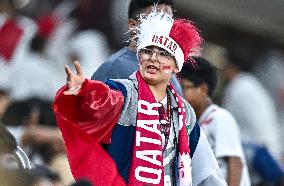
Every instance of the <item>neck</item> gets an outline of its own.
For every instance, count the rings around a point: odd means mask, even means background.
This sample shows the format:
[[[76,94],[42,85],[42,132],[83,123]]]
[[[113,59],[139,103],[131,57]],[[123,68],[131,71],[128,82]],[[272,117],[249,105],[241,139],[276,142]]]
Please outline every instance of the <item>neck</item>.
[[[228,71],[229,72],[228,75],[229,80],[231,80],[235,78],[237,76],[239,76],[237,75],[241,72],[240,71],[237,67],[233,66],[231,66]]]
[[[160,84],[158,85],[149,85],[149,87],[153,94],[157,102],[158,102],[162,101],[165,97],[166,96],[166,92],[167,84]]]
[[[202,114],[212,103],[212,102],[211,98],[207,97],[206,98],[202,104],[201,104],[199,108],[195,110],[196,112],[196,117],[199,119]]]

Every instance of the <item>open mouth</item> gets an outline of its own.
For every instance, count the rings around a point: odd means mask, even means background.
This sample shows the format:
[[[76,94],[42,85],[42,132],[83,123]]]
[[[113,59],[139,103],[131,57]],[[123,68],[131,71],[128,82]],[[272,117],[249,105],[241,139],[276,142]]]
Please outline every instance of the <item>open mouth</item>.
[[[147,68],[149,71],[158,71],[159,69],[159,68],[153,65],[148,65]]]
[[[160,69],[155,66],[153,65],[148,65],[147,67],[147,71],[150,73],[155,73]]]

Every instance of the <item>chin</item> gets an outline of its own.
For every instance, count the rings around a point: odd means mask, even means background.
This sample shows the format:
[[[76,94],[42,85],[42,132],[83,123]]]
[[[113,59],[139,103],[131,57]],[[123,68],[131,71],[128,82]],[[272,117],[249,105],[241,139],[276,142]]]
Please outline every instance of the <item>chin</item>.
[[[141,73],[141,75],[145,82],[150,85],[155,85],[160,84],[165,82],[167,85],[167,80],[164,80],[166,79],[162,77],[161,74],[155,73],[157,74],[152,74],[145,72],[143,73]],[[169,78],[170,80],[170,77]]]
[[[142,77],[147,84],[154,85],[157,83],[157,79],[156,81],[155,78],[151,77],[143,76],[145,77]]]
[[[167,85],[168,84],[170,80],[164,80],[153,78],[151,78],[143,77],[144,80],[147,84],[155,86],[156,85],[166,84]]]

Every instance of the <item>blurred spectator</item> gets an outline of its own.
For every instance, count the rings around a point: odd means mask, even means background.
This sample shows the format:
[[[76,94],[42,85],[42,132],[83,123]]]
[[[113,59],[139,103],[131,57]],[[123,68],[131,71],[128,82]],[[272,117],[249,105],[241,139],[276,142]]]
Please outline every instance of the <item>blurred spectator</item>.
[[[54,97],[55,93],[54,87],[59,88],[57,85],[62,84],[65,78],[61,76],[63,71],[61,69],[63,65],[69,63],[71,58],[80,61],[83,68],[90,78],[92,74],[96,69],[105,59],[109,52],[108,46],[105,38],[99,31],[93,30],[95,25],[88,25],[81,21],[81,15],[83,15],[83,19],[87,18],[92,21],[99,21],[105,25],[109,25],[109,22],[103,22],[99,19],[92,19],[86,15],[93,12],[79,12],[86,9],[98,8],[103,11],[105,16],[105,10],[89,1],[75,1],[65,0],[55,5],[54,9],[51,9],[40,16],[38,20],[38,32],[32,41],[30,51],[24,60],[30,64],[26,67],[18,70],[18,77],[25,77],[36,78],[37,83],[32,86],[27,85],[31,81],[24,78],[22,80],[23,90],[16,91],[17,94],[25,92],[25,99],[35,96],[43,101],[49,101]],[[37,124],[32,127],[25,123],[24,128],[21,133],[20,142],[30,147],[30,155],[34,157],[33,160],[38,163],[42,163],[46,164],[59,173],[62,178],[63,183],[66,185],[74,180],[71,174],[62,143],[61,135],[57,128],[43,127]],[[42,105],[39,105],[40,114],[38,123],[42,124],[41,115],[47,112],[42,112]],[[83,3],[91,3],[87,7]],[[24,84],[29,87],[25,88]],[[49,123],[42,123],[49,125]],[[72,16],[70,13],[73,11]]]
[[[278,162],[281,154],[279,126],[277,118],[277,114],[273,100],[269,94],[255,76],[250,72],[261,51],[257,46],[245,42],[243,43],[233,43],[228,55],[228,61],[225,65],[224,72],[229,81],[224,93],[224,105],[235,117],[240,127],[242,141],[244,142],[244,150],[247,162],[248,162],[251,180],[253,185],[263,184],[266,185],[270,184],[275,185],[279,185],[279,183],[283,177],[283,171]]]
[[[0,167],[0,174],[1,186],[62,186],[62,184],[58,179],[54,173],[47,169],[42,167],[33,169],[31,171],[20,169],[8,169],[4,167]]]
[[[16,151],[17,145],[17,143],[14,137],[13,136],[8,130],[1,122],[0,124],[0,154],[2,155],[4,153],[13,153],[15,149]]]
[[[13,76],[10,77],[9,83],[12,89],[11,95],[13,99],[19,101],[28,99],[34,97],[46,102],[51,102],[55,94],[61,79],[56,72],[55,68],[56,66],[52,59],[47,55],[46,50],[49,38],[52,33],[57,26],[58,22],[56,16],[50,15],[46,15],[39,18],[37,23],[38,29],[36,33],[29,44],[29,47],[26,53],[20,60],[24,65],[19,65],[13,69]]]
[[[11,69],[12,69],[16,66],[21,65],[20,63],[23,56],[24,56],[28,46],[28,43],[31,39],[34,34],[36,27],[33,21],[28,18],[18,14],[15,4],[15,1],[11,0],[1,0],[0,3],[0,44],[1,42],[0,49],[0,77],[1,81],[0,82],[9,85],[7,82],[12,75]]]
[[[267,148],[261,145],[254,144],[250,143],[244,143],[243,146],[245,154],[246,159],[248,163],[249,172],[251,180],[253,186],[284,186],[284,173],[283,169],[279,163],[272,155],[268,150]]]
[[[183,88],[185,99],[191,104],[195,111],[199,124],[204,130],[215,156],[216,157],[221,171],[226,179],[229,186],[237,185],[242,186],[250,186],[250,182],[248,170],[243,151],[238,126],[233,116],[226,110],[218,106],[212,102],[211,97],[217,83],[217,77],[216,70],[205,58],[194,58],[197,65],[196,67],[189,63],[183,65],[182,71],[180,73],[181,83]]]
[[[27,140],[32,138],[23,138],[24,135],[25,137],[25,133],[29,132],[30,134],[30,128],[36,128],[39,123],[40,119],[40,111],[37,103],[28,99],[27,101],[15,102],[11,104],[6,113],[3,119],[4,123],[8,126],[10,132],[14,135],[16,139],[18,144],[23,147],[28,145],[29,147],[30,148],[25,148],[25,150],[29,157],[32,161],[38,163],[42,163],[42,160],[35,160],[38,159],[34,155],[35,152],[37,152],[36,147],[32,141],[33,140]],[[37,138],[37,140],[42,140],[41,136],[40,138]],[[52,157],[52,154],[49,154],[48,157]]]
[[[67,185],[74,181],[73,177],[70,170],[68,161],[66,156],[63,142],[60,131],[56,128],[42,127],[38,126],[40,127],[28,128],[25,130],[22,138],[22,142],[26,146],[32,147],[31,152],[35,159],[39,156],[45,161],[40,165],[45,165],[59,177],[63,185]]]
[[[50,66],[49,61],[44,55],[41,55],[40,51],[31,51],[22,59],[25,60],[25,65],[19,66],[13,70],[13,75],[10,79],[11,93],[13,100],[20,101],[26,100],[35,97],[45,102],[51,102],[56,92],[57,84],[54,76],[52,77],[53,72],[53,68]]]
[[[53,172],[48,169],[48,168],[41,166],[34,167],[32,170],[17,169],[13,169],[1,166],[0,169],[0,174],[1,186],[20,186],[18,185],[25,186],[61,186],[62,184],[59,177]]]
[[[83,31],[79,32],[72,37],[69,44],[70,49],[69,54],[70,52],[71,61],[80,61],[81,66],[84,71],[86,78],[91,78],[92,75],[94,71],[96,71],[103,62],[107,57],[109,54],[109,50],[107,46],[107,42],[106,39],[103,34],[94,30],[85,30],[87,31]]]
[[[284,55],[283,50],[275,49],[271,49],[261,55],[261,59],[260,57],[257,64],[254,68],[254,71],[259,79],[272,96],[274,100],[276,105],[276,109],[278,117],[279,124],[280,130],[278,130],[282,132],[280,141],[284,141],[284,85]],[[284,150],[281,151],[283,159],[284,161]]]
[[[138,69],[138,60],[136,54],[136,47],[135,42],[133,39],[135,35],[133,28],[141,22],[138,19],[141,14],[146,14],[150,12],[154,8],[154,4],[158,4],[156,8],[160,11],[164,11],[172,15],[173,11],[172,7],[174,2],[171,0],[164,0],[160,1],[156,0],[149,0],[145,1],[141,0],[131,0],[128,9],[128,27],[130,34],[130,41],[128,46],[121,49],[115,53],[110,56],[97,70],[92,77],[93,80],[98,80],[104,82],[108,79],[126,79],[134,72]],[[182,91],[179,83],[175,75],[174,75],[171,81],[173,83],[176,90],[182,96]]]
[[[266,145],[269,150],[279,159],[281,150],[280,145],[277,115],[276,114],[275,105],[269,93],[265,90],[261,84],[253,74],[249,72],[253,63],[258,56],[257,50],[259,49],[246,43],[242,44],[232,44],[234,48],[230,50],[228,55],[229,59],[227,64],[225,64],[224,75],[228,78],[229,82],[224,92],[224,107],[228,109],[235,117],[240,127],[242,140],[247,142]]]
[[[74,180],[71,174],[66,156],[61,134],[55,126],[55,120],[51,108],[51,101],[55,94],[57,88],[61,85],[65,78],[59,73],[58,64],[59,59],[66,59],[61,63],[68,63],[69,59],[67,55],[63,58],[56,58],[56,56],[68,53],[57,49],[62,46],[57,45],[55,53],[52,53],[49,49],[51,43],[57,44],[57,42],[50,42],[58,32],[59,27],[65,23],[67,17],[64,13],[73,8],[71,0],[71,5],[66,3],[65,9],[61,7],[41,15],[38,19],[37,25],[38,30],[29,44],[29,48],[22,57],[18,60],[20,65],[15,66],[11,71],[14,75],[9,78],[9,87],[11,87],[11,94],[13,102],[4,118],[5,123],[9,126],[9,130],[15,135],[17,140],[20,145],[24,146],[24,149],[32,160],[33,165],[39,164],[48,166],[54,168],[61,166],[55,170],[62,178],[63,184],[66,185],[70,183]],[[66,38],[64,46],[67,50],[71,34],[63,33],[67,36],[60,39]],[[66,10],[63,14],[63,9]],[[74,29],[69,32],[72,33]]]
[[[29,42],[35,31],[35,25],[32,20],[28,18],[18,14],[15,4],[15,1],[11,0],[1,0],[0,5],[0,40],[1,44],[0,49],[0,55],[3,60],[9,63],[16,58],[21,57],[24,47],[25,49],[28,42]]]
[[[63,0],[53,10],[43,16],[45,22],[53,22],[54,29],[49,29],[49,24],[43,24],[39,25],[42,31],[49,33],[46,37],[46,48],[44,52],[50,60],[50,62],[53,66],[53,71],[55,75],[54,80],[58,89],[63,82],[65,77],[61,70],[62,66],[78,59],[82,65],[82,69],[87,73],[86,76],[90,78],[92,74],[105,59],[109,53],[109,50],[107,40],[102,32],[94,26],[87,23],[83,22],[78,14],[84,14],[89,20],[93,20],[96,22],[99,18],[92,19],[85,15],[91,12],[82,12],[85,8],[89,9],[98,8],[92,1],[71,1]],[[52,18],[52,21],[48,21],[48,18]],[[72,14],[77,11],[76,16]],[[88,5],[91,7],[84,7]]]
[[[22,146],[29,157],[33,165],[44,165],[48,166],[61,177],[63,183],[66,185],[70,183],[74,180],[71,174],[68,163],[61,134],[58,128],[50,126],[43,125],[41,122],[42,118],[42,114],[39,105],[41,104],[36,100],[26,100],[28,101],[15,102],[8,108],[7,113],[4,118],[4,122],[8,125],[9,129],[15,136],[20,146]],[[11,119],[5,119],[6,117]]]
[[[34,185],[35,182],[36,184],[36,177],[31,175],[26,171],[21,169],[15,170],[11,170],[1,167],[0,170],[0,174],[1,186],[39,186],[45,186],[43,185]],[[46,186],[50,186],[52,185],[48,185]]]
[[[49,164],[50,169],[55,172],[61,177],[64,186],[65,185],[69,185],[69,184],[74,182],[74,179],[71,172],[69,167],[69,163],[67,157],[65,153],[59,153],[54,156]]]
[[[2,119],[5,114],[10,103],[10,98],[9,94],[6,90],[2,89],[0,89],[0,124],[2,121]]]
[[[1,186],[15,186],[22,185],[27,186],[32,185],[33,181],[34,183],[34,178],[28,175],[28,173],[22,169],[21,170],[20,162],[18,162],[16,157],[15,152],[17,149],[17,143],[14,137],[2,123],[0,123],[0,174]]]
[[[117,1],[113,1],[111,5],[111,13],[112,11],[111,18],[111,24],[113,25],[113,29],[116,31],[112,32],[112,33],[117,44],[121,47],[126,45],[127,43],[127,38],[128,32],[127,34],[128,29],[128,25],[126,24],[128,20],[128,7],[130,0],[115,0]]]
[[[113,27],[111,20],[111,8],[110,8],[113,1],[109,0],[103,0],[105,1],[97,0],[80,0],[77,5],[75,9],[71,12],[70,17],[73,20],[77,22],[77,31],[93,30],[97,30],[97,31],[102,33],[107,36],[108,43],[109,43],[112,48],[117,48],[117,46],[113,37],[115,35],[111,34],[114,32]]]
[[[30,171],[32,175],[37,177],[37,179],[35,185],[38,186],[52,185],[53,186],[59,186],[63,185],[63,184],[59,175],[56,173],[52,171],[48,168],[44,166],[38,165],[37,165],[33,167],[31,171]]]

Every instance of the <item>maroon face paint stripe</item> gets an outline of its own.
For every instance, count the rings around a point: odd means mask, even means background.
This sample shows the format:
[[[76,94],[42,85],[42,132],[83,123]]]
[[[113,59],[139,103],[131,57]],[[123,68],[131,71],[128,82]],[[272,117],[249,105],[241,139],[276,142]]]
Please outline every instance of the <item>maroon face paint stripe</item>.
[[[163,70],[170,70],[172,68],[169,66],[163,66]]]

